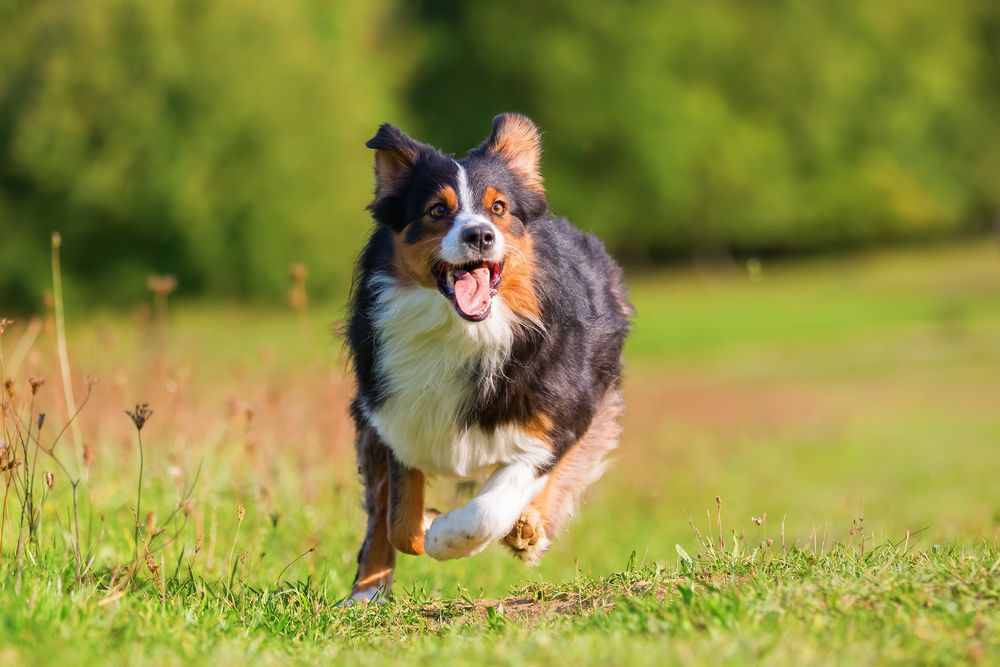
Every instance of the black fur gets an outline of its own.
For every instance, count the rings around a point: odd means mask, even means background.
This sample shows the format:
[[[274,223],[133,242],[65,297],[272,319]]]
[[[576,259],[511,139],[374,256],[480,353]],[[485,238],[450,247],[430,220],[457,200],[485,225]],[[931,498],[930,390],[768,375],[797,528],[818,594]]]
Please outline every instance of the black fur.
[[[608,256],[601,242],[591,235],[582,234],[565,219],[546,217],[528,224],[529,233],[533,235],[537,267],[535,289],[539,299],[544,330],[525,328],[516,333],[511,357],[504,371],[505,380],[490,391],[482,387],[477,401],[466,416],[466,423],[476,423],[488,430],[512,421],[526,424],[535,414],[542,413],[550,417],[554,425],[549,437],[556,455],[550,466],[585,432],[605,391],[620,380],[622,347],[629,328],[630,307],[622,301],[625,291],[620,270]]]
[[[535,259],[534,286],[540,308],[543,329],[526,326],[517,330],[511,356],[503,373],[504,381],[491,388],[482,385],[480,368],[468,368],[470,385],[480,384],[478,398],[463,417],[465,425],[477,424],[487,431],[512,422],[527,424],[538,414],[545,414],[554,426],[547,436],[556,454],[550,466],[585,432],[605,391],[620,381],[622,348],[632,314],[621,273],[598,239],[577,230],[564,219],[549,216],[543,192],[526,187],[500,156],[489,153],[485,143],[462,160],[475,199],[490,185],[509,195],[509,213],[514,216],[509,233],[532,236]],[[419,225],[427,199],[444,184],[457,188],[457,168],[453,160],[432,147],[413,141],[394,127],[385,124],[367,145],[383,152],[403,174],[388,191],[381,188],[370,208],[377,224],[357,264],[347,336],[357,382],[358,400],[373,409],[385,400],[384,383],[377,370],[375,340],[371,312],[377,296],[368,280],[373,274],[393,266],[393,233],[405,230],[412,240],[420,237]]]
[[[389,160],[401,174],[398,186],[389,190],[378,189],[375,200],[368,207],[376,221],[385,225],[396,231],[400,231],[410,223],[422,217],[422,207],[428,196],[438,188],[440,184],[454,182],[457,169],[453,160],[433,147],[414,141],[392,125],[383,124],[373,138],[366,143],[366,147],[378,150],[382,159]]]
[[[387,528],[388,509],[387,505],[389,477],[388,465],[392,458],[391,452],[374,431],[354,405],[350,411],[356,427],[355,447],[358,473],[362,481],[364,490],[363,507],[368,518],[368,526],[365,538],[358,552],[357,559],[359,566],[354,583],[356,587],[360,578],[373,573],[365,571],[364,564],[373,562],[392,569],[395,562],[395,550],[386,548],[385,542],[380,545],[376,543],[377,537],[376,533]]]

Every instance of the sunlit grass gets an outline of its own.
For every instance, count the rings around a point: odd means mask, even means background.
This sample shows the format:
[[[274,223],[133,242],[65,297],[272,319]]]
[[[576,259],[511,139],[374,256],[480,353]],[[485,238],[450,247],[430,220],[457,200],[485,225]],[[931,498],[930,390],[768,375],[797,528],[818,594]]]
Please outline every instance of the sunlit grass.
[[[1000,526],[1000,410],[1000,256],[986,243],[937,250],[919,250],[712,273],[681,272],[633,278],[633,295],[639,314],[626,354],[627,426],[617,462],[539,568],[527,569],[499,549],[450,564],[400,556],[395,601],[380,608],[337,610],[334,605],[349,589],[363,525],[346,406],[351,390],[343,356],[328,328],[343,314],[339,306],[315,306],[306,312],[209,304],[171,304],[164,322],[147,311],[83,314],[67,305],[68,346],[78,389],[88,373],[101,378],[79,421],[88,454],[71,452],[82,476],[80,506],[86,576],[77,580],[69,482],[42,457],[36,474],[57,473],[42,505],[40,539],[17,560],[18,496],[9,493],[0,575],[0,650],[25,662],[76,661],[120,660],[178,664],[208,655],[221,662],[346,659],[362,665],[390,656],[424,661],[553,663],[734,663],[765,657],[779,663],[958,661],[996,658],[997,537]],[[22,407],[30,376],[45,378],[33,410],[47,414],[43,443],[66,423],[53,330],[44,320],[13,387]],[[145,401],[155,412],[143,429],[145,464],[140,522],[147,537],[163,528],[146,557],[134,563],[138,462],[135,428],[125,410]],[[721,496],[727,558],[712,554],[698,538],[717,528],[716,495]],[[431,494],[439,507],[462,502],[462,494],[439,479]],[[7,364],[26,326],[21,321],[3,335]],[[515,612],[524,597],[542,603],[536,617]],[[694,566],[679,553],[707,554]],[[733,557],[733,534],[746,551]]]

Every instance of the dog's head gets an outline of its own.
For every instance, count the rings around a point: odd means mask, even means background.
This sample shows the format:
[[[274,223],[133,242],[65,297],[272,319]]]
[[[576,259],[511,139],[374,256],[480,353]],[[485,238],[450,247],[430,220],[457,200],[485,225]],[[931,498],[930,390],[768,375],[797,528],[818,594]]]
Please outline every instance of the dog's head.
[[[538,129],[530,119],[516,114],[503,114],[494,118],[492,134],[459,162],[428,145],[417,142],[392,125],[384,124],[366,145],[375,150],[376,195],[369,207],[376,221],[393,230],[395,241],[394,271],[398,280],[436,289],[452,303],[459,316],[476,323],[489,317],[494,297],[502,291],[507,305],[524,316],[537,318],[537,306],[531,281],[534,265],[530,233],[531,223],[545,213],[547,205],[539,169],[541,147]]]

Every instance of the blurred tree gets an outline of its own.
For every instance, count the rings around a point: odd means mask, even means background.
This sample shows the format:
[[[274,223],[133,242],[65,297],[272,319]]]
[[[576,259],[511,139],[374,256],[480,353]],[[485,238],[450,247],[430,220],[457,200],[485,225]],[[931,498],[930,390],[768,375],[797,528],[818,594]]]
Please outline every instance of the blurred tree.
[[[995,27],[1000,7],[985,0],[964,0],[946,4],[920,0],[904,4],[715,1],[708,3],[648,0],[625,3],[512,0],[506,3],[464,3],[458,8],[427,1],[419,5],[419,20],[427,25],[431,49],[410,90],[410,106],[426,136],[455,150],[470,145],[485,133],[489,116],[501,109],[521,110],[536,118],[547,132],[544,168],[554,209],[602,235],[624,257],[653,260],[678,253],[731,251],[788,252],[957,233],[989,224],[984,211],[1000,202],[1000,153],[985,148],[997,144],[996,114],[982,103],[984,94],[997,101],[996,58],[982,58],[990,49],[986,19]]]
[[[443,3],[390,0],[356,3],[316,0],[264,3],[247,0],[0,0],[0,303],[29,307],[47,282],[49,234],[61,230],[70,289],[89,291],[88,301],[128,301],[144,295],[147,273],[177,274],[182,291],[276,298],[286,290],[290,263],[307,264],[315,296],[344,295],[353,258],[370,224],[363,208],[371,193],[371,156],[362,143],[387,119],[449,151],[463,151],[486,136],[492,116],[507,109],[527,112],[546,130],[545,173],[554,210],[597,232],[627,261],[646,262],[690,254],[802,252],[909,239],[940,238],[988,227],[1000,202],[1000,5],[989,0],[811,3],[796,0],[614,3],[574,0]]]
[[[47,242],[52,229],[62,231],[66,266],[78,288],[85,287],[104,301],[144,295],[146,275],[152,270],[179,275],[181,290],[205,290],[232,295],[283,294],[292,261],[310,264],[313,286],[325,292],[344,291],[353,256],[370,222],[363,209],[371,189],[371,158],[363,143],[381,119],[401,114],[392,104],[393,89],[403,73],[394,65],[400,58],[376,40],[385,24],[381,3],[328,3],[317,0],[277,3],[242,0],[136,2],[132,0],[42,1],[0,0],[0,199],[0,292],[6,300],[33,301],[47,278]]]

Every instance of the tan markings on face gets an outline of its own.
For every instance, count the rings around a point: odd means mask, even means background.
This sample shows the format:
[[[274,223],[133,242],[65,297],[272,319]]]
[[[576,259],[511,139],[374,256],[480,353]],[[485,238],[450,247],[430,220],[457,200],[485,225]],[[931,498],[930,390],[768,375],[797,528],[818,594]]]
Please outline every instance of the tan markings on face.
[[[507,203],[507,199],[505,195],[492,186],[488,186],[485,190],[482,200],[482,208],[491,215],[496,225],[500,216],[493,215],[492,208],[495,202],[501,201],[505,204]]]
[[[436,229],[431,233],[424,234],[413,243],[405,241],[406,229],[395,234],[394,243],[395,247],[394,270],[396,277],[402,281],[417,284],[425,287],[434,288],[436,283],[431,271],[435,257],[446,231],[443,225],[435,225],[441,229]]]
[[[457,211],[459,207],[459,202],[458,197],[454,189],[450,186],[444,186],[439,194],[441,200],[448,208],[452,212]]]
[[[510,201],[506,194],[490,185],[485,189],[482,201],[483,208],[491,217],[492,222],[504,234],[507,250],[500,292],[508,306],[517,314],[523,317],[536,320],[541,319],[533,281],[534,269],[533,241],[530,235],[526,233],[523,223],[507,211]],[[503,202],[505,210],[499,215],[492,212],[493,206],[498,201]]]
[[[482,202],[483,208],[491,217],[493,223],[503,230],[518,234],[522,233],[523,227],[517,223],[521,222],[509,212],[510,200],[505,193],[489,185],[485,190]]]
[[[534,286],[535,260],[533,250],[533,240],[530,234],[522,232],[520,236],[509,232],[510,223],[521,225],[513,216],[508,215],[504,225],[498,225],[504,234],[507,247],[500,291],[501,296],[514,313],[524,318],[536,321],[541,320],[537,296]]]
[[[449,230],[451,216],[458,208],[458,198],[454,188],[446,186],[428,200],[424,207],[425,213],[420,221],[422,232],[418,238],[412,239],[409,234],[412,223],[394,235],[395,254],[394,261],[395,274],[399,279],[430,288],[436,287],[436,282],[431,270],[443,238]],[[448,215],[442,218],[435,218],[430,215],[431,208],[437,204],[442,204],[448,208]]]

